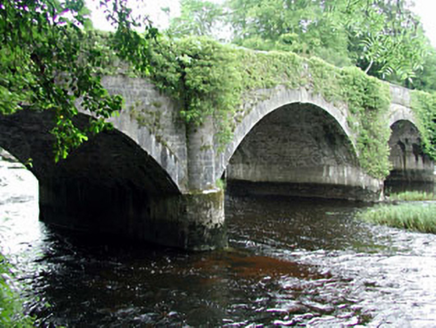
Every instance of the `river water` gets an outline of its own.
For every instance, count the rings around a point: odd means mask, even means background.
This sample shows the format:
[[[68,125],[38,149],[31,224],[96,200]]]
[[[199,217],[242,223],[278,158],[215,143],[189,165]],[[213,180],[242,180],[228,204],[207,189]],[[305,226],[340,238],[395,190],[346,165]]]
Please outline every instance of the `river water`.
[[[64,326],[69,327],[254,327],[289,326],[326,327],[436,327],[436,235],[413,233],[385,227],[373,226],[354,219],[355,213],[362,208],[359,204],[347,202],[265,197],[256,198],[226,197],[226,212],[231,248],[225,251],[189,254],[172,250],[140,245],[125,246],[57,231],[38,221],[37,182],[31,174],[16,163],[1,161],[0,169],[0,248],[16,266],[17,286],[26,298],[26,310],[37,317],[37,324],[42,327]]]

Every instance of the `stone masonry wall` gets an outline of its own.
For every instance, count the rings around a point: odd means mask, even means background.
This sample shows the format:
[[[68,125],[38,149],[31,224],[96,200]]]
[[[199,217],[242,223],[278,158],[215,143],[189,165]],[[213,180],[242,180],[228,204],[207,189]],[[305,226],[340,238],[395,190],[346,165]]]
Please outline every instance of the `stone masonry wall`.
[[[185,125],[179,114],[179,104],[175,101],[163,94],[151,83],[145,79],[120,76],[108,76],[103,78],[102,82],[111,94],[119,94],[123,97],[125,102],[124,107],[119,116],[111,119],[115,127],[133,140],[160,164],[164,169],[172,178],[181,191],[187,189],[187,150]]]
[[[310,104],[291,104],[278,109],[264,118],[251,131],[242,142],[231,159],[227,171],[227,180],[241,180],[253,182],[297,184],[331,185],[366,188],[377,194],[379,183],[361,172],[359,168],[352,144],[335,119],[323,110]],[[329,196],[333,198],[341,196],[333,193]],[[329,197],[327,189],[325,197]]]
[[[418,130],[410,121],[400,120],[391,126],[392,132],[389,144],[391,151],[390,158],[393,168],[390,175],[387,180],[390,181],[398,181],[419,182],[417,181],[427,182],[434,181],[434,176],[433,172],[434,168],[434,164],[428,156],[424,154],[421,146],[421,142]]]

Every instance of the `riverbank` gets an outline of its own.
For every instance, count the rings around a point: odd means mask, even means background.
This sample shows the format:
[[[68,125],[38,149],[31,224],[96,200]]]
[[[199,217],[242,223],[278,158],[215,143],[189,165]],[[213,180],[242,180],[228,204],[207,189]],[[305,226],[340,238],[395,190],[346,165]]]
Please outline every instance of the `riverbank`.
[[[436,204],[421,203],[415,204],[406,203],[398,204],[385,204],[376,206],[359,213],[356,217],[364,221],[376,224],[385,225],[396,228],[399,228],[426,233],[432,233],[436,234]]]
[[[355,212],[369,205],[362,203],[279,197],[226,197],[226,216],[232,252],[181,253],[175,250],[132,246],[114,247],[92,239],[80,240],[66,232],[58,233],[38,220],[37,180],[27,170],[9,162],[0,163],[0,180],[6,188],[0,188],[0,229],[2,233],[0,247],[7,258],[17,264],[17,278],[22,284],[27,308],[36,318],[35,327],[95,327],[202,326],[225,327],[290,324],[315,327],[335,327],[357,325],[372,327],[382,326],[389,322],[392,327],[431,327],[436,320],[436,235],[411,233],[407,231],[363,224],[354,219]]]
[[[436,195],[433,193],[424,192],[416,191],[405,191],[407,192],[395,193],[389,195],[389,201],[432,201],[436,200]]]
[[[23,305],[17,292],[12,289],[10,285],[11,281],[13,280],[10,265],[5,257],[0,253],[0,327],[5,328],[27,328],[34,327],[32,318],[24,314]]]

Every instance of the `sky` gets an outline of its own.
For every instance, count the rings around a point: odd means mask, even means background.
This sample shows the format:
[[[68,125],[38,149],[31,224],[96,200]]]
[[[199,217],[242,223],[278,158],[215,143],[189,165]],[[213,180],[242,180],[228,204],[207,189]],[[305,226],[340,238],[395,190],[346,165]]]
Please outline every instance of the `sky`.
[[[154,24],[153,25],[159,28],[166,28],[168,25],[169,18],[168,14],[162,11],[161,8],[170,8],[170,13],[171,17],[179,15],[180,9],[179,0],[128,0],[129,5],[133,10],[134,13],[138,13],[140,12],[145,13],[150,16],[151,19]],[[99,1],[97,0],[85,0],[88,8],[92,10],[91,18],[93,22],[94,27],[98,29],[105,30],[111,30],[111,26],[106,20],[104,15],[101,10],[97,9]]]
[[[146,0],[141,3],[145,3],[145,9],[142,8],[146,13],[150,15],[152,22],[159,28],[163,28],[167,27],[169,18],[167,14],[160,9],[166,7],[170,8],[170,16],[176,16],[180,9],[179,0]],[[436,0],[414,0],[415,6],[412,10],[421,17],[421,21],[423,25],[426,34],[435,48],[436,46]],[[86,0],[88,6],[93,12],[92,19],[96,28],[105,30],[110,29],[110,25],[106,21],[103,14],[95,10],[96,4],[100,1],[92,0]],[[132,0],[128,0],[132,5],[132,9],[135,9],[136,3],[138,1]],[[222,2],[222,0],[211,0],[217,2]]]
[[[435,18],[436,12],[436,0],[415,0],[415,8],[412,10],[421,17],[421,21],[423,25],[425,32],[427,36],[430,40],[433,46],[436,47],[436,22]]]

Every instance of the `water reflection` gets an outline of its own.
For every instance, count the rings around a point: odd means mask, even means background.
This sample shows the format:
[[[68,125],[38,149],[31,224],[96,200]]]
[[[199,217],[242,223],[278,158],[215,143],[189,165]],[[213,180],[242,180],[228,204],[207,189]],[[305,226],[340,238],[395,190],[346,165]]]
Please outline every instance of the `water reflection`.
[[[0,192],[1,246],[19,266],[19,279],[28,286],[23,292],[29,296],[28,310],[39,316],[39,326],[62,325],[69,327],[217,327],[294,326],[331,327],[364,325],[370,327],[433,327],[436,319],[436,236],[405,232],[385,227],[376,227],[354,220],[353,215],[362,205],[344,202],[280,198],[226,198],[226,209],[232,249],[211,253],[189,254],[141,245],[121,246],[106,240],[73,235],[54,230],[37,221],[36,181],[32,180],[27,171],[10,162],[0,162]],[[47,301],[52,307],[43,306]]]
[[[385,185],[385,192],[388,196],[392,193],[400,193],[410,191],[416,191],[430,193],[435,193],[436,189],[435,188],[436,184],[429,182],[403,182],[401,183],[393,181],[388,181]]]

